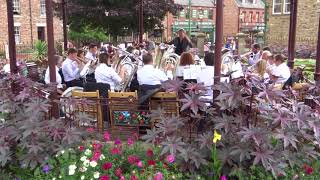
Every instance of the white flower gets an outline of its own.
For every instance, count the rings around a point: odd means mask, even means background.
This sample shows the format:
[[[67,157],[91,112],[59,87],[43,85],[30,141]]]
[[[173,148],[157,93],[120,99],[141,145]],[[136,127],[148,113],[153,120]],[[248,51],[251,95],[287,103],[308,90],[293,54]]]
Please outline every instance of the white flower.
[[[87,158],[86,156],[83,156],[79,159],[84,162]]]
[[[90,164],[91,167],[96,167],[97,166],[97,162],[93,161],[91,161]]]
[[[90,162],[87,158],[83,163],[84,167],[89,167]]]
[[[60,179],[63,177],[60,175],[59,178]]]
[[[52,180],[56,180],[56,178],[52,178]]]
[[[74,175],[75,174],[75,170],[71,169],[69,169],[69,175]]]
[[[100,173],[99,172],[95,172],[94,174],[94,178],[98,179],[100,177]]]
[[[81,180],[84,180],[85,176],[81,176]]]
[[[92,151],[89,149],[87,149],[84,154],[87,156],[91,155]]]
[[[78,170],[81,172],[86,172],[87,170],[87,168],[86,167],[82,167]]]
[[[72,164],[74,165],[70,165],[69,168],[69,170],[75,170],[77,168],[76,165]]]
[[[63,150],[59,153],[64,154],[66,152]]]
[[[102,154],[101,153],[100,160],[104,160],[105,158],[106,157]]]

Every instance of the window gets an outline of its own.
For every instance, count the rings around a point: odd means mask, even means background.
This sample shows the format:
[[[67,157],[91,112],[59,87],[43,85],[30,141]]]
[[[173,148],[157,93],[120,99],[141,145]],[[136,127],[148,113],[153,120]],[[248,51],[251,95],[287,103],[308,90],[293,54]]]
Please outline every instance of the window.
[[[244,11],[242,11],[240,15],[240,22],[242,23],[246,22],[245,21],[246,12]]]
[[[282,5],[281,0],[273,0],[273,14],[281,14],[282,10],[281,9],[281,3]]]
[[[202,19],[204,18],[204,11],[202,10],[198,10],[199,18]]]
[[[211,19],[212,21],[213,17],[213,11],[214,10],[210,9],[208,15],[208,19]]]
[[[14,15],[20,15],[21,13],[20,4],[20,0],[13,0],[13,11]]]
[[[45,16],[46,14],[45,0],[40,0],[40,14],[41,16]]]
[[[186,17],[186,13],[185,10],[182,10],[180,13],[180,18],[185,18]]]
[[[208,10],[204,10],[203,13],[204,18],[207,19],[208,19],[209,15],[209,14]]]
[[[253,4],[254,2],[254,0],[244,0],[245,3],[248,3]]]
[[[249,15],[249,23],[252,23],[253,21],[253,12],[250,12]]]
[[[256,16],[255,20],[258,24],[260,21],[260,13],[258,12],[256,12]]]
[[[197,18],[198,17],[197,14],[197,10],[192,10],[192,18]]]
[[[290,0],[284,0],[283,9],[283,13],[285,14],[289,14],[290,12],[290,7],[291,5]]]
[[[21,37],[20,26],[16,26],[15,25],[14,30],[15,41],[18,45],[21,41]]]

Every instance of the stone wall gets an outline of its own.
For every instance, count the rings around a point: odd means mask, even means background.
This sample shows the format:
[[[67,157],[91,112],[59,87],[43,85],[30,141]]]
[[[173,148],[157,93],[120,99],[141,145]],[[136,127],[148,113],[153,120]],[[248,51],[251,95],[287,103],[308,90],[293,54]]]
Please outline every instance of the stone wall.
[[[298,3],[297,29],[296,40],[296,47],[304,45],[314,48],[316,47],[318,27],[319,21],[319,15],[318,11],[320,2],[316,0],[299,0]],[[290,15],[282,13],[280,14],[272,14],[272,0],[267,0],[269,7],[269,19],[268,23],[267,42],[269,46],[276,45],[286,47],[288,46],[288,35],[289,29]]]
[[[35,42],[38,38],[38,27],[44,27],[44,34],[46,37],[46,17],[40,14],[40,0],[30,0],[31,4],[31,17],[30,12],[29,0],[20,0],[20,5],[21,11],[20,15],[14,15],[14,20],[15,26],[20,26],[21,38],[21,44],[30,44]],[[6,0],[0,0],[0,17],[1,21],[0,26],[0,47],[7,43],[8,39],[7,14]],[[59,41],[63,40],[63,36],[62,21],[56,17],[54,17],[54,37],[55,41]]]

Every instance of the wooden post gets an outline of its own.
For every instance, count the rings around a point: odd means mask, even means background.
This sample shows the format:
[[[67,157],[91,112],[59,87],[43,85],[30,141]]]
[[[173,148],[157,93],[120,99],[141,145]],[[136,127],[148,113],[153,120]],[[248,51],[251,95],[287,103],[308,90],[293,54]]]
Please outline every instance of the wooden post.
[[[63,29],[64,45],[64,51],[67,51],[68,49],[68,42],[67,27],[67,19],[66,10],[67,6],[65,5],[67,5],[66,0],[61,0],[62,15],[63,25]]]
[[[288,49],[288,65],[292,70],[294,67],[295,49],[296,39],[296,33],[297,15],[297,10],[298,0],[290,0],[291,4],[290,13],[291,11],[290,18],[289,34]]]
[[[320,87],[320,18],[319,16],[318,34],[317,49],[316,64],[315,75],[314,75],[316,83],[317,86]]]
[[[142,43],[143,42],[144,26],[144,19],[143,10],[144,12],[143,7],[143,0],[140,0],[139,15],[139,43]]]
[[[215,52],[214,71],[214,84],[218,84],[220,83],[221,73],[221,67],[222,57],[221,50],[222,52],[223,34],[223,0],[217,0],[216,3],[216,28],[215,47]],[[214,100],[219,94],[219,92],[215,91],[213,92]]]
[[[14,31],[14,26],[13,9],[13,1],[11,0],[7,0],[7,10],[8,28],[8,47],[9,51],[10,67],[10,71],[12,75],[17,73],[16,60],[16,45]]]
[[[52,0],[46,0],[46,5],[45,3],[46,9],[46,16],[47,30],[47,34],[48,54],[48,58],[50,77],[50,82],[55,85],[55,89],[56,87],[56,61],[54,58],[55,52],[54,43],[54,39],[53,20],[53,12],[52,8],[53,8],[52,4]],[[53,101],[57,99],[57,91],[56,89],[51,93],[52,105],[52,115],[54,118],[58,118],[59,117],[59,113],[58,104]]]

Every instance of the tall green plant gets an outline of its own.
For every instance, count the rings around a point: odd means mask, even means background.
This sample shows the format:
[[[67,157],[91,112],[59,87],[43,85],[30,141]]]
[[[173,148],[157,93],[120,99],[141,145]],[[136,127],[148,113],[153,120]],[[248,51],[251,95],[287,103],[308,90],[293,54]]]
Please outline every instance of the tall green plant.
[[[46,60],[47,59],[47,55],[48,47],[46,42],[44,41],[38,40],[37,42],[36,40],[35,47],[33,55],[35,61],[39,61],[42,62]]]

